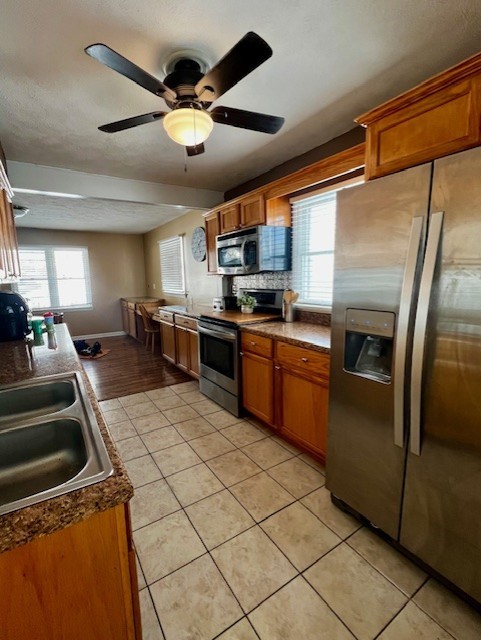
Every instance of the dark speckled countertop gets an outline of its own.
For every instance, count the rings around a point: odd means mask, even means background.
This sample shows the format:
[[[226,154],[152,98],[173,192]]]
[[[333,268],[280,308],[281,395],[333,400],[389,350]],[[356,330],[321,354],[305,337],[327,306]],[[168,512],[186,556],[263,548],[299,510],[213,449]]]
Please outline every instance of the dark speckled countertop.
[[[290,343],[296,345],[326,353],[330,353],[331,335],[331,327],[324,324],[300,321],[287,323],[283,321],[275,320],[280,316],[271,314],[242,314],[236,311],[214,312],[209,305],[194,305],[191,310],[186,307],[173,305],[160,307],[160,309],[170,312],[189,316],[197,319],[202,315],[208,317],[225,320],[239,324],[242,330]],[[159,316],[154,315],[154,319],[160,320]]]
[[[0,516],[0,553],[86,519],[98,511],[103,511],[130,500],[133,494],[133,488],[104,422],[94,393],[76,353],[66,324],[55,325],[54,341],[51,335],[43,334],[45,345],[33,346],[30,350],[24,341],[0,342],[0,386],[23,380],[72,371],[80,371],[114,470],[113,475],[103,481],[43,502]]]
[[[330,353],[331,331],[331,327],[318,324],[303,322],[295,322],[289,323],[278,321],[250,325],[242,328],[242,330],[250,333],[275,339],[295,345],[326,353]]]

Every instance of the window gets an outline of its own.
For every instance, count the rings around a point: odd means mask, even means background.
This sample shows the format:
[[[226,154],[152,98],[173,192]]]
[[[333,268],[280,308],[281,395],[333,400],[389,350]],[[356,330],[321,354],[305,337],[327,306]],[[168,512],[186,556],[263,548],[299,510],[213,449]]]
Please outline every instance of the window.
[[[30,301],[30,306],[34,309],[69,308],[91,308],[92,304],[88,256],[88,249],[84,247],[60,247],[44,246],[24,247],[19,248],[19,254],[22,276],[16,284],[16,290]]]
[[[300,196],[291,199],[293,227],[293,289],[299,293],[298,303],[311,306],[332,307],[334,264],[335,228],[336,218],[337,194],[342,189],[363,183],[363,177],[355,177],[344,181],[336,186],[323,189],[309,196]]]
[[[176,236],[159,242],[161,270],[161,280],[163,293],[169,293],[178,295],[182,295],[186,293],[183,240],[183,236]]]
[[[329,191],[324,193],[301,199],[292,199],[293,231],[293,289],[299,292],[298,303],[302,304],[326,307],[330,307],[332,303],[336,202],[336,191]]]

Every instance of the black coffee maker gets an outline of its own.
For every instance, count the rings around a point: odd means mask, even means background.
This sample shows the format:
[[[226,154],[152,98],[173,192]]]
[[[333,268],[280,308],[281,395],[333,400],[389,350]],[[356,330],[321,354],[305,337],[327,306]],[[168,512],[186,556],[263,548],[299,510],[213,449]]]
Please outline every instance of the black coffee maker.
[[[29,332],[27,315],[29,311],[28,305],[24,298],[20,295],[11,291],[0,291],[0,342],[23,339]]]

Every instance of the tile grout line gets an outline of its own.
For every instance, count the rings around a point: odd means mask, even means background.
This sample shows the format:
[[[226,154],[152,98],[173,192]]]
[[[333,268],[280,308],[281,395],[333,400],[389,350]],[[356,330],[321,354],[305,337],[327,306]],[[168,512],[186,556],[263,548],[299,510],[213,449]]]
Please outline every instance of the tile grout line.
[[[263,600],[251,610],[243,615],[244,616],[232,624],[231,627],[236,624],[245,617],[253,630],[258,635],[249,618],[250,613],[260,606],[264,602],[290,583],[298,577],[301,576],[312,589],[314,587],[305,579],[303,572],[308,570],[312,566],[317,563],[320,559],[326,556],[331,551],[346,542],[339,536],[340,540],[338,544],[327,552],[318,558],[309,566],[302,570],[298,570],[292,563],[285,553],[280,549],[276,543],[260,525],[272,516],[289,507],[294,504],[299,503],[318,519],[324,526],[328,526],[324,522],[305,505],[300,500],[313,493],[323,486],[317,487],[316,488],[300,497],[295,496],[279,482],[275,478],[270,475],[269,470],[273,469],[283,464],[283,463],[298,457],[302,452],[296,454],[285,448],[285,449],[290,455],[290,457],[280,462],[265,469],[261,467],[258,473],[254,474],[250,477],[228,486],[218,477],[214,470],[209,467],[207,463],[210,461],[223,456],[231,452],[226,452],[205,460],[201,460],[201,462],[169,475],[171,476],[186,470],[195,466],[200,466],[200,464],[204,464],[213,474],[223,487],[220,491],[215,492],[190,504],[196,504],[204,500],[225,490],[229,491],[229,493],[241,507],[247,513],[252,517],[248,510],[240,502],[230,489],[234,486],[243,482],[248,479],[264,473],[282,489],[288,493],[293,499],[293,501],[270,514],[258,522],[254,519],[254,524],[241,532],[217,545],[210,550],[208,549],[206,544],[203,540],[190,518],[186,510],[190,505],[184,505],[180,504],[180,508],[175,511],[183,510],[190,524],[203,545],[226,584],[236,600],[238,602],[242,612],[245,612],[235,594],[228,583],[224,575],[216,563],[211,553],[213,550],[232,540],[257,526],[267,537],[270,541],[286,559],[293,568],[296,574],[293,578],[277,589]],[[250,445],[249,444],[255,444],[255,442],[260,442],[270,436],[265,436],[265,437],[253,442],[241,447],[233,443],[227,438],[234,448],[232,451],[239,451],[245,455],[255,464],[258,463],[250,457],[242,448]],[[173,493],[177,500],[178,499],[173,488],[169,483],[166,476],[162,472],[159,466],[154,459],[152,454],[157,452],[149,452],[149,454],[157,468],[158,468],[162,478]],[[177,432],[182,439],[184,444],[188,444],[190,449],[198,456],[197,452],[193,448],[176,429]],[[193,562],[206,554],[202,554],[185,565],[183,565],[167,575],[169,575]],[[334,612],[333,612],[337,619],[339,619],[344,626],[348,628],[342,619]],[[320,474],[323,475],[320,471],[306,462],[302,461]],[[147,584],[146,580],[147,587],[149,591],[149,597],[153,600],[150,590],[151,585]],[[154,610],[161,626],[160,618],[154,604]],[[315,593],[324,601],[321,595],[314,589]],[[212,425],[217,432],[220,432],[221,430]],[[170,446],[164,449],[158,450],[160,451],[171,448]],[[273,441],[277,444],[282,447],[280,443]],[[326,604],[331,611],[332,610],[326,602]],[[220,635],[228,629],[224,629]],[[216,432],[211,433],[205,435],[211,435]],[[143,440],[139,433],[142,443]],[[256,425],[252,425],[256,429]],[[163,576],[161,579],[168,576]],[[175,430],[175,424],[173,424],[174,428]],[[233,424],[228,426],[234,426]],[[161,517],[158,521],[162,519]],[[163,633],[162,626],[161,628]],[[170,445],[175,446],[177,445]]]

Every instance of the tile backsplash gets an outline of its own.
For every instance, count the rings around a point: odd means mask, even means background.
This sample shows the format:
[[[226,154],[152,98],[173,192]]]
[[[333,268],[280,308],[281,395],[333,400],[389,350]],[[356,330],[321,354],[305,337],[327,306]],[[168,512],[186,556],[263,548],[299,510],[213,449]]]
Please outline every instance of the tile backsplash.
[[[233,283],[234,291],[236,291],[240,288],[265,289],[288,289],[292,288],[292,271],[284,271],[282,272],[265,272],[257,274],[233,277]]]
[[[284,272],[265,272],[256,274],[241,276],[234,276],[232,280],[233,290],[234,296],[240,288],[257,289],[292,289],[292,271],[286,271]],[[328,313],[304,310],[297,308],[295,311],[295,320],[327,326],[331,325],[331,315]]]

